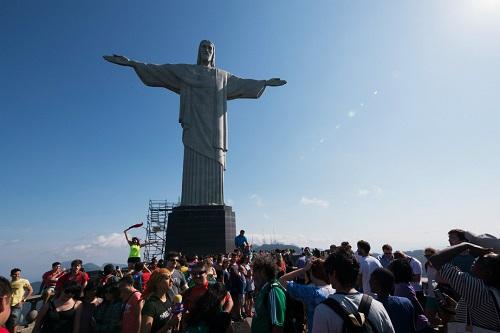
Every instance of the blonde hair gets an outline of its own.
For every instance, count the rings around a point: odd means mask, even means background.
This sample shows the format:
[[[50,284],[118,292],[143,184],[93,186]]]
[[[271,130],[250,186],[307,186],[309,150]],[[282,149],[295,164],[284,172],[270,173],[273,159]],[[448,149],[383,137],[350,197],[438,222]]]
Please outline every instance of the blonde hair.
[[[147,284],[147,286],[145,290],[142,294],[142,299],[147,299],[150,295],[158,290],[158,285],[163,279],[167,279],[171,278],[172,272],[169,270],[165,268],[160,268],[160,269],[153,271]]]

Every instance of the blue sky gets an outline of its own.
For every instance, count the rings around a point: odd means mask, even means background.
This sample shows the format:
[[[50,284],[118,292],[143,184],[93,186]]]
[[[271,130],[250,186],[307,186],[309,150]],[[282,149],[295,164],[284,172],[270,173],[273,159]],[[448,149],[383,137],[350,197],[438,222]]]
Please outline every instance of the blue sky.
[[[98,1],[72,2],[0,1],[0,140],[0,244],[7,256],[0,261],[0,274],[6,275],[11,267],[20,266],[34,279],[54,260],[67,260],[77,257],[100,264],[107,261],[124,262],[128,251],[120,231],[145,217],[149,198],[176,201],[180,195],[182,167],[181,129],[178,123],[178,96],[163,89],[144,87],[131,69],[114,66],[102,60],[102,54],[122,54],[139,61],[155,63],[194,63],[199,40],[208,38],[215,43],[217,66],[242,77],[261,79],[280,77],[289,81],[285,87],[267,89],[261,99],[229,101],[229,150],[224,195],[237,214],[237,227],[246,229],[253,243],[271,239],[322,247],[345,240],[367,239],[377,251],[385,241],[400,249],[417,249],[428,245],[445,246],[447,230],[454,227],[499,235],[500,167],[499,95],[500,85],[500,3],[494,0],[446,1],[319,1],[258,1],[168,2]]]

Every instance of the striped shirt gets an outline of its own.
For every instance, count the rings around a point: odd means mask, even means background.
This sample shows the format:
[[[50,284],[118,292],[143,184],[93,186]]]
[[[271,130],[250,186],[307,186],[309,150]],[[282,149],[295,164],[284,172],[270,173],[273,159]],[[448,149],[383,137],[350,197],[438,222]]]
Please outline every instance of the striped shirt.
[[[484,281],[469,274],[461,271],[457,267],[450,264],[444,264],[440,271],[441,275],[447,280],[452,287],[461,297],[456,308],[455,322],[467,323],[467,314],[468,312],[473,326],[479,326],[488,329],[500,331],[500,315],[497,311],[497,307],[495,304],[495,297],[490,287],[485,284]]]

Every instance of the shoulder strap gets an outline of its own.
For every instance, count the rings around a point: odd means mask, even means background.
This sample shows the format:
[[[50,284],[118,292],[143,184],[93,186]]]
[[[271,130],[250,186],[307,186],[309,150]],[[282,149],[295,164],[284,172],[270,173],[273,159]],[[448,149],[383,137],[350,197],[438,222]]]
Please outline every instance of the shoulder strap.
[[[345,332],[347,327],[351,327],[352,322],[350,317],[349,316],[350,314],[339,302],[332,298],[328,297],[329,298],[325,299],[322,303],[326,305],[338,315],[340,316],[343,321],[343,327],[342,331]]]
[[[362,299],[358,308],[358,311],[364,314],[366,318],[368,315],[373,298],[370,296],[366,294],[363,294]]]
[[[120,318],[121,316],[122,318],[126,307],[126,305],[130,299],[131,299],[133,295],[139,292],[139,291],[135,290],[137,291],[132,292],[127,298],[125,302],[122,303],[121,312]]]

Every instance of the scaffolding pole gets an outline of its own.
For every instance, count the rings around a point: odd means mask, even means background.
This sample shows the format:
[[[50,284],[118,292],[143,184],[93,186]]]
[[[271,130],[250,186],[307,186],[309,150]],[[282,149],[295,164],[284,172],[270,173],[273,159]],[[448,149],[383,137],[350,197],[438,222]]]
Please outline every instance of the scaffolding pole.
[[[168,215],[176,205],[165,200],[150,200],[147,218],[146,235],[146,242],[147,244],[144,249],[144,261],[149,262],[154,258],[160,259],[164,258],[164,253],[166,236],[166,232],[168,220]]]

